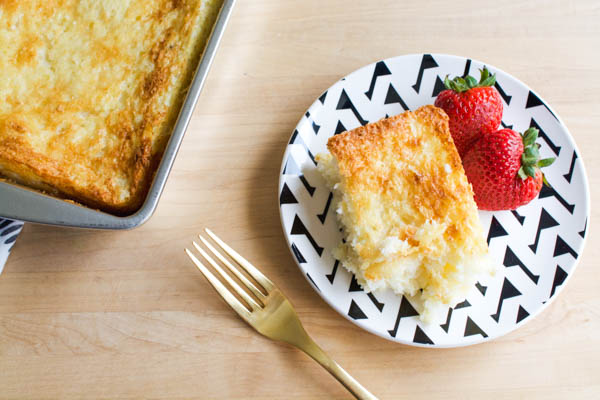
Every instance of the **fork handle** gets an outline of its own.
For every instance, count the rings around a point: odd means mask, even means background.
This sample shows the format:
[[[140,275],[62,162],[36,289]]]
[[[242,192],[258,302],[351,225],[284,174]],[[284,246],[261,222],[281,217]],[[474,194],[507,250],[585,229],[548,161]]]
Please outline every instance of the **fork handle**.
[[[322,366],[359,400],[379,400],[349,374],[338,364],[333,360],[307,335],[307,340],[302,343],[295,343],[298,347]]]

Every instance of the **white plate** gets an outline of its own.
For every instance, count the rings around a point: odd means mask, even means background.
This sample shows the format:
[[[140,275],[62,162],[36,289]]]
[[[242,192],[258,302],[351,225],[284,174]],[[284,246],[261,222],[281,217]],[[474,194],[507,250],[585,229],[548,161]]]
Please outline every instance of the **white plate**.
[[[327,139],[337,133],[434,102],[435,96],[444,88],[442,80],[446,75],[461,76],[468,73],[477,78],[484,64],[478,61],[454,56],[432,54],[417,54],[396,57],[372,64],[353,72],[333,85],[316,100],[301,119],[290,139],[283,159],[279,184],[280,215],[285,236],[299,268],[315,289],[334,309],[359,326],[386,339],[415,346],[448,347],[468,345],[486,341],[510,332],[535,316],[553,300],[573,273],[584,245],[590,205],[588,184],[583,164],[571,135],[556,113],[531,89],[510,75],[488,64],[491,72],[497,74],[497,88],[504,101],[503,126],[522,132],[532,125],[540,130],[541,158],[556,157],[554,164],[543,170],[552,188],[544,187],[538,198],[515,211],[479,212],[493,257],[505,266],[503,273],[484,285],[477,284],[464,302],[449,311],[446,323],[441,325],[423,324],[408,300],[389,291],[373,294],[366,294],[356,282],[353,276],[333,258],[330,251],[342,238],[331,206],[331,194],[317,170],[313,155],[326,150]]]

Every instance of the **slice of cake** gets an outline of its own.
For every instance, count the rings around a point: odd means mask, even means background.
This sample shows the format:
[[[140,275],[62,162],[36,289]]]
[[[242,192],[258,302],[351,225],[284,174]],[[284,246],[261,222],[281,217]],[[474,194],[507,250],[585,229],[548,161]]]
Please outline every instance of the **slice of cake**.
[[[395,292],[409,297],[425,322],[444,323],[448,309],[463,301],[478,279],[494,271],[482,227],[479,220],[471,186],[468,182],[448,128],[448,118],[444,111],[434,106],[424,106],[413,112],[407,112],[331,137],[328,142],[329,152],[317,155],[319,169],[334,192],[334,203],[338,218],[343,228],[345,240],[332,253],[353,274],[366,291],[390,288]]]

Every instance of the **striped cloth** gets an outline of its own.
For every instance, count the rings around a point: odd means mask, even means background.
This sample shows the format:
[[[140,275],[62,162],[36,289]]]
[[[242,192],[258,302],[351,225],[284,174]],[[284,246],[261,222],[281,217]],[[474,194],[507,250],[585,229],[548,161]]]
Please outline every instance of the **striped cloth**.
[[[8,257],[11,249],[15,242],[23,226],[23,223],[19,221],[16,221],[0,218],[0,273],[1,273]]]

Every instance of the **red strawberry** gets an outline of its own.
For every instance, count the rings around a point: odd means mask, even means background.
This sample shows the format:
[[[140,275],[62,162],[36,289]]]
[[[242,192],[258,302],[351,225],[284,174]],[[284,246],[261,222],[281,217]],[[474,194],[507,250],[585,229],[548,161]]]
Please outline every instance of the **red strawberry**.
[[[494,87],[496,75],[489,75],[489,71],[484,67],[481,71],[481,77],[478,83],[474,77],[470,76],[463,78],[457,77],[452,80],[445,78],[444,83],[447,90],[442,91],[437,97],[434,104],[444,110],[449,117],[449,126],[451,134],[460,156],[463,157],[477,139],[482,135],[494,132],[498,127],[501,121],[503,110],[502,100],[498,92]]]
[[[530,128],[522,135],[510,129],[502,129],[481,137],[467,153],[463,159],[463,165],[468,179],[472,185],[474,193],[474,197],[479,209],[486,210],[500,210],[515,209],[520,206],[528,203],[537,196],[542,186],[542,182],[547,183],[540,168],[548,166],[554,162],[554,157],[540,160],[539,151],[539,144],[535,144],[538,134],[538,129]]]

